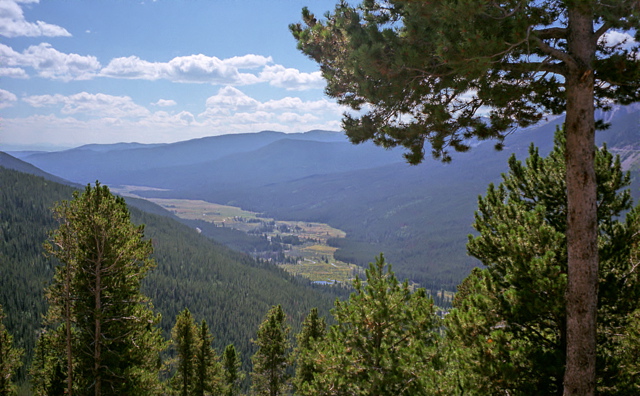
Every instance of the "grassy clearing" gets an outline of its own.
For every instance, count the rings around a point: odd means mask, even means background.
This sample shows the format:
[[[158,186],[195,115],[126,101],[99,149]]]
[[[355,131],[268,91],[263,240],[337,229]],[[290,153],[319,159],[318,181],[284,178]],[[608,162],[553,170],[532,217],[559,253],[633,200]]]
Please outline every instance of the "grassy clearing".
[[[336,282],[341,283],[347,282],[353,279],[360,270],[356,265],[333,261],[328,262],[311,260],[313,259],[307,259],[301,261],[297,264],[282,264],[281,267],[292,274],[304,276],[315,282],[321,282],[332,283]]]
[[[231,228],[246,232],[254,232],[265,235],[269,238],[292,236],[298,237],[303,243],[299,245],[292,245],[290,250],[286,251],[284,256],[297,259],[297,264],[278,264],[284,269],[291,273],[309,278],[313,281],[324,282],[347,282],[353,279],[362,270],[355,265],[335,260],[334,253],[337,249],[326,245],[327,239],[337,237],[342,238],[346,236],[345,232],[331,227],[325,224],[299,221],[281,221],[269,218],[260,217],[258,213],[246,211],[241,208],[217,204],[199,200],[169,199],[160,199],[154,198],[149,200],[172,212],[177,216],[186,219],[207,221],[217,225]]]

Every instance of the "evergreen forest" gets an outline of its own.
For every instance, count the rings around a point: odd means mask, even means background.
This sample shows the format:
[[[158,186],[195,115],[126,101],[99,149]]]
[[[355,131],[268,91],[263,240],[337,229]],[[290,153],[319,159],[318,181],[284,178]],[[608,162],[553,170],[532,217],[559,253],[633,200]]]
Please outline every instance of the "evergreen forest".
[[[349,287],[320,286],[292,276],[267,261],[260,261],[227,248],[169,217],[142,211],[135,205],[160,214],[164,210],[136,200],[127,202],[99,183],[79,190],[39,177],[0,167],[1,248],[0,253],[0,370],[0,394],[157,395],[350,395],[501,395],[562,394],[566,347],[566,309],[564,296],[567,285],[565,133],[558,129],[553,150],[545,157],[531,144],[527,160],[512,156],[499,184],[491,184],[478,201],[473,234],[467,244],[468,254],[483,262],[459,286],[451,308],[440,307],[424,289],[399,279],[381,253]],[[600,271],[599,276],[597,393],[628,396],[640,392],[640,274],[637,263],[640,252],[640,213],[629,192],[630,176],[605,146],[595,151],[598,187]]]
[[[301,322],[311,308],[317,307],[327,315],[335,298],[346,296],[346,290],[312,285],[309,281],[293,277],[273,265],[255,260],[248,255],[236,252],[199,234],[194,230],[170,218],[142,211],[130,206],[132,223],[145,225],[144,236],[152,243],[155,268],[149,271],[141,284],[141,290],[153,303],[155,312],[161,314],[159,325],[164,335],[168,337],[178,314],[187,307],[198,320],[206,320],[215,336],[211,345],[221,352],[228,344],[233,344],[241,359],[245,371],[249,366],[249,357],[255,348],[250,341],[263,315],[272,305],[282,304],[294,322]],[[45,256],[44,243],[58,225],[52,209],[56,202],[72,200],[74,189],[39,177],[0,167],[0,213],[2,233],[0,255],[0,302],[6,314],[4,324],[13,338],[14,347],[24,350],[23,365],[16,378],[21,381],[25,379],[47,308],[45,289],[51,284],[58,261]],[[162,212],[161,208],[151,204],[153,211]],[[149,208],[150,203],[144,201],[138,205]]]

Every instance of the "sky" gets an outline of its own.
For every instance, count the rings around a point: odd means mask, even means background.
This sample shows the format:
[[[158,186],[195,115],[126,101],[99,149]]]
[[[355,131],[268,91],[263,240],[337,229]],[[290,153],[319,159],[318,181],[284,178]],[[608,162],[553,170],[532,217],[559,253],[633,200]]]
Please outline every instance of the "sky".
[[[0,0],[0,150],[54,150],[94,143],[136,142],[141,143],[168,143],[215,135],[273,130],[289,133],[318,129],[339,131],[341,115],[345,110],[324,94],[325,85],[317,64],[298,51],[287,25],[301,21],[301,10],[305,6],[319,16],[334,8],[337,0],[68,0]]]

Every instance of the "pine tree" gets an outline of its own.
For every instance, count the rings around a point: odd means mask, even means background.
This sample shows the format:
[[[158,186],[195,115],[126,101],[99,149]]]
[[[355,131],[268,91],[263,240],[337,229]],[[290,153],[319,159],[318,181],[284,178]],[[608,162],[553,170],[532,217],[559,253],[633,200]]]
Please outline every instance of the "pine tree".
[[[200,326],[197,326],[189,310],[185,308],[177,317],[172,333],[172,341],[176,355],[174,360],[176,368],[175,374],[170,381],[171,387],[176,394],[184,396],[192,396],[217,395],[223,393],[222,367],[212,345],[213,337],[210,332],[207,323],[203,320]]]
[[[565,294],[567,289],[567,206],[564,159],[566,142],[563,131],[557,131],[554,150],[544,159],[532,145],[525,165],[511,157],[508,172],[499,186],[490,185],[486,195],[480,198],[474,226],[480,235],[469,238],[468,249],[470,254],[482,261],[486,269],[476,269],[462,284],[454,302],[455,309],[447,317],[446,327],[457,351],[461,380],[467,393],[484,394],[562,394],[567,342],[567,323]],[[630,184],[629,175],[622,172],[619,159],[613,157],[604,147],[596,151],[596,172],[598,183],[599,246],[600,256],[598,331],[598,391],[607,394],[629,394],[629,384],[621,381],[624,365],[615,351],[621,341],[618,336],[625,333],[629,318],[636,308],[640,290],[640,276],[633,264],[632,254],[640,242],[640,210],[634,209],[628,213],[626,222],[620,219],[621,214],[631,208],[630,191],[622,189]]]
[[[222,361],[225,389],[225,396],[234,396],[238,394],[240,384],[244,379],[244,373],[240,370],[241,364],[240,358],[233,344],[229,344],[225,349],[223,354]]]
[[[199,328],[198,337],[196,345],[195,376],[195,385],[193,394],[197,396],[212,395],[222,395],[224,388],[222,370],[222,366],[216,353],[212,346],[213,337],[205,320],[203,320]]]
[[[64,335],[56,334],[64,340],[64,352],[41,348],[42,353],[64,353],[67,385],[66,393],[105,395],[148,395],[159,391],[158,373],[159,353],[164,346],[157,324],[159,320],[147,299],[140,291],[140,283],[145,275],[153,266],[151,241],[143,241],[143,226],[133,226],[124,198],[113,196],[107,187],[96,183],[96,187],[87,186],[83,194],[76,192],[73,200],[60,202],[54,211],[61,224],[45,245],[50,255],[61,261],[48,294],[50,305],[47,321],[52,327],[60,326],[53,332],[64,331]],[[55,357],[45,357],[42,362],[55,361]],[[50,372],[39,374],[50,378]],[[49,367],[45,363],[41,368]]]
[[[293,384],[296,390],[301,394],[305,394],[305,390],[313,380],[314,376],[319,370],[313,356],[318,343],[324,342],[326,334],[326,323],[324,318],[319,316],[317,308],[313,308],[302,324],[302,330],[297,336],[297,347],[294,351],[294,356],[296,364],[295,375],[293,379]]]
[[[67,354],[60,351],[65,351],[66,343],[66,332],[65,325],[63,324],[54,329],[45,329],[38,338],[31,365],[30,370],[32,390],[35,395],[42,396],[68,394],[69,375]]]
[[[176,323],[172,331],[172,341],[176,354],[177,366],[176,371],[171,381],[173,389],[181,396],[188,396],[193,394],[192,391],[194,387],[196,376],[195,372],[198,329],[192,316],[189,310],[185,308],[176,318]]]
[[[366,271],[366,283],[356,278],[354,285],[355,291],[346,302],[337,301],[332,312],[336,322],[331,328],[325,340],[315,344],[315,350],[312,354],[317,370],[311,381],[302,389],[304,395],[332,395],[355,394],[382,395],[430,395],[440,392],[438,373],[442,370],[438,348],[439,336],[438,332],[439,322],[434,305],[424,289],[411,290],[408,282],[399,282],[381,255]]]
[[[366,0],[355,6],[343,0],[321,21],[304,8],[303,23],[290,26],[301,50],[317,62],[327,83],[326,94],[360,113],[343,116],[343,127],[352,142],[359,143],[369,140],[385,147],[402,145],[408,149],[406,157],[410,163],[420,163],[424,159],[425,144],[430,144],[434,156],[447,161],[452,159],[448,150],[465,151],[470,149],[469,138],[496,139],[500,148],[506,135],[515,128],[533,125],[546,115],[566,112],[567,138],[566,161],[568,263],[567,294],[567,369],[564,384],[566,394],[593,395],[595,390],[596,323],[598,264],[596,175],[594,165],[595,130],[605,123],[595,121],[595,108],[608,108],[612,103],[627,104],[640,101],[640,6],[637,0],[523,1],[438,0],[428,1],[396,0]]]
[[[1,305],[0,307],[0,396],[7,396],[13,394],[15,390],[15,386],[14,382],[16,371],[21,367],[22,363],[21,358],[24,350],[13,347],[13,338],[4,325],[5,314]]]
[[[259,327],[257,334],[257,338],[254,342],[259,348],[252,358],[253,365],[252,378],[252,389],[259,395],[278,396],[286,393],[288,385],[288,380],[289,376],[287,372],[289,364],[290,344],[288,339],[290,330],[289,326],[285,323],[286,318],[281,306],[279,305],[271,308],[267,314],[266,318]]]

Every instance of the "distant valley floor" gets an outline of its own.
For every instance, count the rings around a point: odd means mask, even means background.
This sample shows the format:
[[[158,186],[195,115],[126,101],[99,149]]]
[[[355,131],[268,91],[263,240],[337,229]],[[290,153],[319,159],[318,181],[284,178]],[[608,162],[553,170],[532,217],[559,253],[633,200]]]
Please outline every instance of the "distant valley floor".
[[[329,241],[334,238],[345,238],[346,232],[321,223],[301,221],[284,221],[261,217],[259,213],[247,211],[237,207],[212,203],[201,200],[150,198],[143,198],[160,206],[182,219],[203,221],[221,228],[229,228],[260,237],[284,247],[280,254],[265,255],[265,252],[254,252],[255,256],[273,261],[291,274],[305,277],[314,282],[326,284],[337,283],[347,283],[354,279],[356,275],[363,272],[360,266],[338,260],[333,256],[337,248],[329,245]],[[140,198],[133,191],[141,191],[145,187],[133,186],[121,186],[112,190],[120,195]]]

